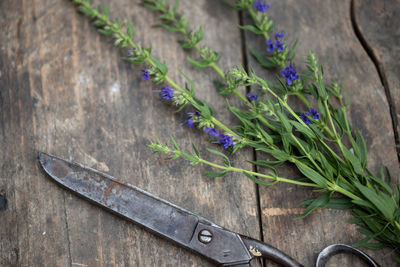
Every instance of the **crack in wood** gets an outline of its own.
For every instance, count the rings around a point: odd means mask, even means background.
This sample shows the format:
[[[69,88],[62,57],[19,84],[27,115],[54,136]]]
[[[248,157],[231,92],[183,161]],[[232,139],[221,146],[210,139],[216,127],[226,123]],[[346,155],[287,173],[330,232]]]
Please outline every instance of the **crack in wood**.
[[[390,90],[389,85],[383,65],[378,59],[374,52],[372,46],[368,42],[362,33],[358,21],[356,8],[357,4],[357,0],[351,0],[350,11],[351,24],[357,38],[371,60],[375,67],[385,92],[386,97],[389,107],[392,124],[394,135],[398,160],[400,163],[400,138],[399,133],[397,130],[398,122],[396,114],[397,114],[396,109],[392,95]]]

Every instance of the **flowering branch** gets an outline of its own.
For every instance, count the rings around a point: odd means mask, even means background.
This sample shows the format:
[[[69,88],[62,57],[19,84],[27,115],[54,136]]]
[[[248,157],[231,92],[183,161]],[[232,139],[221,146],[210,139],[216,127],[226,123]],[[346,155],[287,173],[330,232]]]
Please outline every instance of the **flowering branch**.
[[[80,11],[93,19],[100,33],[112,36],[115,40],[115,45],[121,48],[130,48],[128,57],[123,59],[135,64],[146,63],[150,65],[150,69],[142,69],[142,76],[145,81],[151,79],[156,83],[166,82],[171,88],[164,86],[158,91],[163,100],[171,101],[181,110],[186,104],[190,104],[196,109],[186,118],[186,125],[191,129],[195,124],[225,148],[235,151],[247,144],[258,151],[266,152],[274,157],[275,161],[257,160],[249,163],[272,170],[269,174],[257,173],[232,166],[228,157],[219,151],[208,149],[210,153],[220,156],[225,160],[223,165],[204,160],[193,145],[194,155],[182,152],[172,137],[173,149],[159,141],[150,143],[149,147],[157,152],[171,155],[169,159],[186,158],[194,165],[201,163],[217,168],[221,171],[205,174],[211,177],[219,177],[231,172],[242,173],[255,182],[267,186],[281,182],[317,188],[322,195],[305,203],[307,207],[303,217],[318,208],[352,208],[355,218],[352,222],[358,224],[361,230],[367,237],[357,244],[372,248],[387,247],[400,248],[400,187],[397,183],[394,190],[390,187],[391,179],[389,172],[382,169],[380,177],[376,177],[366,168],[367,152],[364,140],[360,133],[349,126],[340,86],[333,82],[331,87],[324,85],[322,67],[318,65],[315,56],[310,52],[306,65],[309,71],[301,77],[292,65],[286,66],[280,73],[284,80],[278,79],[279,85],[272,85],[251,71],[249,75],[243,68],[234,68],[226,74],[224,80],[230,86],[229,90],[236,90],[238,86],[260,86],[260,94],[248,94],[246,99],[248,110],[244,111],[228,104],[228,109],[239,119],[240,124],[232,130],[214,117],[208,105],[195,97],[193,82],[185,76],[191,86],[183,88],[177,85],[167,74],[167,67],[151,55],[151,48],[143,48],[132,41],[134,29],[130,23],[111,22],[108,17],[108,10],[105,6],[102,13],[91,7],[89,1],[73,0],[79,7]],[[169,23],[163,28],[181,32],[187,37],[186,46],[195,47],[202,38],[202,29],[193,34],[187,28],[187,23],[182,16],[176,16],[177,0],[173,7],[166,7],[165,1],[153,0],[145,0],[146,4],[163,13],[162,18]],[[249,29],[257,29],[266,39],[272,26],[265,12],[269,7],[262,1],[237,0],[235,8],[248,10],[255,21],[255,28],[245,27]],[[286,162],[292,162],[308,181],[301,181],[280,177],[276,173],[275,167]],[[306,104],[308,112],[295,112],[288,104],[289,95],[296,95]],[[281,42],[279,32],[275,34],[274,48],[279,52]],[[305,95],[313,96],[319,110],[311,107]],[[215,58],[206,64],[218,72],[219,68],[213,67],[218,60]],[[340,104],[336,109],[330,101],[331,96],[337,98]],[[341,152],[339,156],[327,143],[336,144]],[[342,139],[346,136],[350,142],[351,149],[346,148]],[[336,198],[332,197],[336,191],[344,197]],[[218,133],[214,126],[221,128],[225,133]],[[369,243],[373,238],[379,243]]]

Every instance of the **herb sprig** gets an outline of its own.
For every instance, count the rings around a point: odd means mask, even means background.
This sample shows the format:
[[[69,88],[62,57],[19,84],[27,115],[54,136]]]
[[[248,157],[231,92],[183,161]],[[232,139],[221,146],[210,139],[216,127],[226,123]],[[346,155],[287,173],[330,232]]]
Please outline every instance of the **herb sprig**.
[[[303,216],[307,215],[317,208],[333,208],[338,209],[351,208],[355,217],[351,222],[360,226],[360,230],[366,237],[357,244],[372,248],[391,247],[398,250],[400,246],[400,188],[398,184],[391,187],[392,182],[388,170],[383,168],[379,177],[372,174],[367,168],[367,152],[364,140],[360,132],[349,125],[346,113],[347,106],[344,102],[340,86],[335,82],[328,86],[324,82],[324,72],[313,53],[309,53],[306,64],[308,72],[302,75],[290,64],[281,72],[282,80],[278,79],[280,85],[271,87],[270,83],[258,76],[251,70],[248,74],[242,67],[234,68],[229,73],[236,87],[241,86],[258,86],[261,93],[248,95],[248,110],[243,110],[228,104],[228,109],[239,119],[240,124],[232,130],[216,119],[208,105],[194,96],[194,82],[185,76],[189,84],[183,88],[177,85],[167,74],[167,67],[151,55],[151,49],[133,43],[134,27],[129,23],[113,22],[109,20],[108,9],[103,5],[103,13],[91,7],[89,1],[73,0],[78,5],[81,12],[92,18],[100,33],[113,37],[117,46],[124,49],[129,48],[129,55],[123,59],[135,64],[147,63],[151,68],[142,70],[144,80],[151,78],[156,84],[164,82],[174,88],[162,87],[159,96],[164,100],[173,102],[179,110],[189,103],[196,110],[189,115],[185,123],[191,128],[196,124],[225,148],[235,152],[240,148],[247,145],[273,156],[275,160],[257,160],[250,163],[270,169],[268,175],[233,167],[226,155],[216,150],[208,149],[210,153],[220,156],[224,162],[220,164],[204,160],[194,145],[192,155],[182,151],[175,140],[171,137],[173,148],[158,141],[148,145],[153,151],[170,155],[169,159],[186,158],[194,165],[201,163],[217,168],[221,171],[204,174],[211,177],[220,177],[232,171],[242,173],[255,182],[267,186],[280,182],[284,182],[316,188],[320,194],[317,198],[306,202],[307,208]],[[147,4],[153,4],[173,26],[184,34],[188,34],[187,23],[182,17],[175,17],[177,3],[171,8],[156,6],[166,1],[148,0]],[[292,162],[304,176],[303,181],[279,177],[275,168],[285,162]],[[267,7],[256,5],[261,1],[237,0],[235,8],[242,9],[246,8],[252,15],[254,7],[263,14]],[[304,101],[307,107],[307,112],[298,112],[290,107],[288,98],[294,94]],[[266,16],[257,13],[253,19],[264,37],[268,37]],[[313,98],[318,108],[313,108],[305,96]],[[352,148],[347,148],[344,144],[346,137]],[[221,128],[225,133],[219,133],[214,126]],[[331,99],[335,99],[340,103],[335,106]],[[199,30],[196,37],[188,37],[201,39]],[[334,193],[341,193],[340,198]],[[370,242],[373,238],[377,242]]]

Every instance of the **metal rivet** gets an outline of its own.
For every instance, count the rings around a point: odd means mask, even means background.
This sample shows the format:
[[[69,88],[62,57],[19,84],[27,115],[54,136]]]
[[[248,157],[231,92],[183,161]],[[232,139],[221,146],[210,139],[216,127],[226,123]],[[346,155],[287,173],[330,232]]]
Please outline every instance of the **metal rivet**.
[[[198,237],[199,241],[205,244],[207,244],[211,242],[212,240],[213,235],[212,234],[209,230],[205,229],[204,229],[199,232]]]

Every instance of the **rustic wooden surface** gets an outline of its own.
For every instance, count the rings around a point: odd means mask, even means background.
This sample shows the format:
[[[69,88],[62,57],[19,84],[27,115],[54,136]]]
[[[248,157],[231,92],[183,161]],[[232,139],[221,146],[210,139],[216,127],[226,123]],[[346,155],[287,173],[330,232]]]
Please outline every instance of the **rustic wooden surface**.
[[[399,18],[400,10],[400,0],[366,0],[360,1],[358,0],[354,2],[354,17],[357,26],[366,48],[370,54],[371,59],[374,61],[380,74],[380,78],[385,88],[387,96],[390,100],[390,104],[393,121],[393,125],[395,133],[398,157],[400,158],[400,141],[399,137],[400,129],[400,50],[399,42],[400,38]]]
[[[210,146],[201,132],[185,128],[181,124],[185,117],[184,113],[175,113],[172,107],[161,104],[155,91],[158,87],[140,79],[140,67],[131,66],[120,59],[121,54],[106,37],[100,36],[84,16],[77,13],[75,8],[68,0],[18,1],[5,0],[0,2],[0,89],[1,170],[0,181],[0,193],[7,198],[7,205],[0,206],[0,266],[213,266],[205,260],[152,235],[134,225],[107,213],[63,190],[47,179],[36,163],[37,151],[45,151],[95,167],[208,218],[225,227],[243,234],[258,238],[262,227],[264,240],[285,251],[306,265],[311,266],[318,251],[331,243],[352,243],[360,238],[353,227],[346,224],[345,219],[350,218],[348,212],[318,211],[304,220],[293,220],[301,211],[300,201],[307,199],[311,191],[285,185],[277,185],[268,189],[260,188],[261,216],[258,212],[256,188],[249,180],[239,175],[231,174],[221,179],[212,179],[200,176],[207,169],[203,166],[191,167],[185,161],[163,161],[159,155],[153,155],[146,145],[157,136],[166,141],[171,133],[183,149],[189,150],[193,141],[205,155],[205,148]],[[289,35],[299,37],[298,60],[310,49],[316,52],[330,77],[340,79],[344,77],[352,103],[350,112],[353,124],[361,129],[366,138],[370,156],[369,165],[374,172],[382,162],[390,167],[394,177],[398,177],[398,162],[395,151],[394,133],[387,98],[376,68],[355,35],[350,17],[350,1],[271,1],[274,18]],[[106,1],[113,17],[127,17],[136,27],[135,41],[153,46],[154,55],[167,63],[172,77],[182,84],[184,80],[177,70],[179,66],[194,80],[199,97],[210,103],[221,120],[234,122],[225,110],[225,102],[216,95],[212,82],[217,76],[212,70],[196,71],[185,62],[185,54],[176,43],[177,37],[150,26],[157,22],[154,14],[137,5],[137,1]],[[239,23],[239,14],[226,8],[220,1],[209,0],[189,1],[181,1],[181,9],[190,20],[203,25],[206,43],[222,53],[221,65],[224,69],[243,63],[245,59],[260,73],[271,74],[258,68],[249,56],[242,53],[241,33],[232,26]],[[384,266],[394,265],[389,250],[375,252],[367,251]],[[243,160],[253,158],[253,150],[243,150],[234,157],[235,165],[250,168]],[[261,39],[246,33],[244,40],[247,46],[262,44]],[[398,83],[396,70],[392,69],[393,84],[390,88],[394,98],[398,96]],[[382,53],[382,58],[390,58],[392,50],[379,49],[378,44],[370,44]],[[370,10],[357,17],[365,21],[377,14]],[[335,259],[332,264],[354,263],[355,259]],[[387,61],[385,72],[394,64]],[[291,175],[293,171],[288,170],[284,174]],[[382,29],[376,28],[383,37]]]

